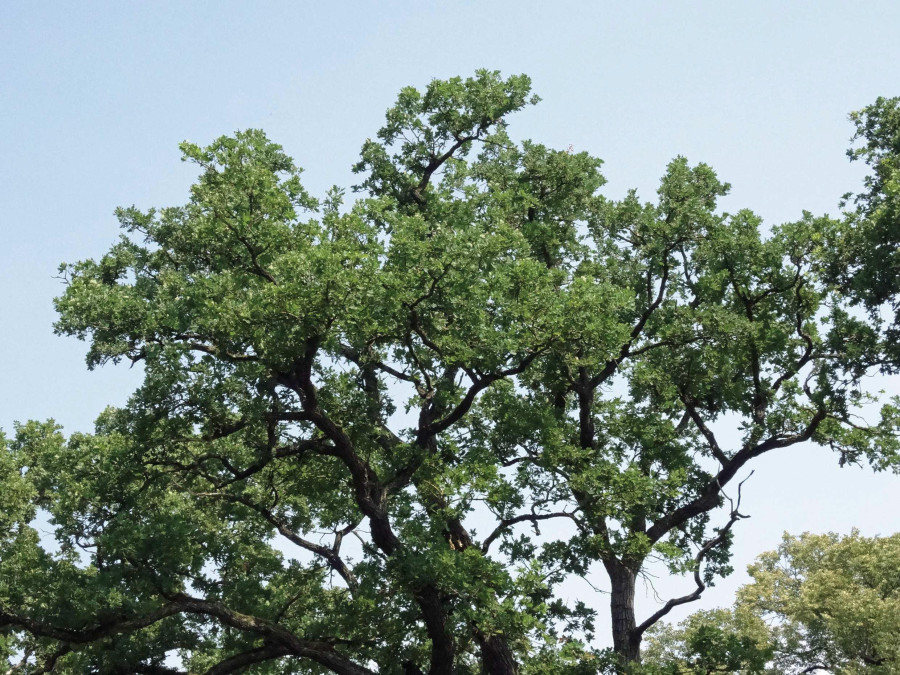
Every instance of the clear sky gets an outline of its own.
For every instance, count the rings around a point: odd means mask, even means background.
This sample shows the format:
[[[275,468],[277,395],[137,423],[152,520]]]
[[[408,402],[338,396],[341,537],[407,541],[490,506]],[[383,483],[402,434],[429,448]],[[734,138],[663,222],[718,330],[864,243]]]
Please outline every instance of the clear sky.
[[[237,129],[260,126],[305,168],[306,187],[320,196],[329,185],[353,183],[350,168],[364,139],[374,134],[399,88],[409,84],[424,86],[431,78],[470,74],[480,66],[530,74],[543,103],[512,118],[511,133],[555,146],[586,150],[605,159],[606,194],[616,197],[632,186],[651,199],[666,163],[677,154],[709,163],[734,187],[723,208],[751,208],[771,223],[798,218],[802,210],[836,213],[839,196],[858,187],[861,170],[844,156],[851,130],[846,114],[884,96],[900,96],[900,2],[884,0],[855,3],[825,1],[685,2],[249,2],[34,2],[7,0],[0,5],[0,427],[10,429],[13,420],[54,417],[69,430],[87,430],[105,405],[123,403],[140,375],[124,366],[86,372],[83,344],[52,335],[52,298],[62,290],[54,276],[59,262],[100,255],[118,234],[112,211],[117,205],[162,206],[184,203],[194,170],[179,162],[178,141],[206,142]],[[866,534],[900,531],[900,477],[853,468],[838,469],[836,458],[822,450],[798,449],[764,458],[745,490],[744,511],[753,517],[736,525],[736,573],[709,594],[703,605],[727,604],[753,556],[778,544],[782,531],[847,531],[856,524]],[[686,582],[659,586],[665,593],[691,589]]]

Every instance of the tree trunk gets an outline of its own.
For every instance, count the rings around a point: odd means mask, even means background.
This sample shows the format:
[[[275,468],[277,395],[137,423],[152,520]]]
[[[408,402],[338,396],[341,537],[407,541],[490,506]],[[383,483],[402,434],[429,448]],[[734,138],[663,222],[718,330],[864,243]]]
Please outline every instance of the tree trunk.
[[[429,675],[452,675],[455,665],[455,643],[448,631],[446,613],[444,609],[440,593],[433,586],[426,586],[417,592],[416,599],[421,609],[426,630],[432,644]]]
[[[485,638],[479,636],[478,641],[481,650],[482,670],[485,675],[518,675],[519,671],[518,665],[506,640],[501,636],[493,635]]]
[[[640,663],[640,650],[641,636],[637,634],[634,607],[635,586],[636,572],[616,560],[604,562],[611,581],[611,613],[614,651],[622,663],[623,668],[626,664]]]

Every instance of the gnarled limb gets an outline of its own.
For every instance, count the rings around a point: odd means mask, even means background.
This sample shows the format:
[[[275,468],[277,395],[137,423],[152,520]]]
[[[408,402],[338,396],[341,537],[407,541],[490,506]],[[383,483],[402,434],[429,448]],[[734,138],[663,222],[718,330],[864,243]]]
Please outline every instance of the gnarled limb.
[[[718,530],[718,535],[705,542],[694,557],[694,571],[693,576],[697,588],[689,594],[668,600],[663,606],[634,629],[637,635],[641,636],[648,629],[671,611],[674,607],[696,601],[702,594],[707,587],[701,576],[701,566],[703,561],[712,551],[726,540],[733,525],[739,520],[749,517],[739,512],[741,493],[741,488],[746,479],[738,485],[738,495],[736,503],[732,503],[728,522]]]

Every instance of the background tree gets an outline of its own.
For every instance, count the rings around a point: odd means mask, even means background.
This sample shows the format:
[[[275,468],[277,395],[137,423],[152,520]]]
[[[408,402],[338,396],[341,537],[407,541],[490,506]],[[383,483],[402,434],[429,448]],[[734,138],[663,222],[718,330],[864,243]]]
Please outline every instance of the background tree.
[[[295,164],[259,131],[240,132],[203,148],[185,142],[181,150],[202,172],[185,206],[156,210],[119,209],[124,236],[104,257],[62,267],[68,287],[58,302],[58,332],[89,340],[88,366],[125,360],[143,365],[145,381],[125,407],[105,411],[92,434],[64,438],[52,423],[22,425],[4,445],[3,477],[8,534],[0,543],[0,622],[8,655],[39,671],[172,673],[174,653],[188,672],[487,673],[596,672],[604,656],[582,645],[593,638],[592,611],[561,602],[554,590],[569,576],[592,577],[602,568],[609,579],[616,668],[638,662],[643,633],[676,606],[694,600],[717,575],[727,573],[732,526],[740,519],[738,477],[753,458],[809,440],[879,469],[897,466],[897,409],[885,405],[880,423],[866,425],[853,415],[866,400],[860,378],[891,359],[881,326],[856,316],[826,276],[823,243],[844,237],[835,220],[809,217],[765,231],[755,214],[717,212],[715,201],[729,189],[708,166],[675,159],[665,171],[656,203],[602,198],[600,159],[509,138],[505,117],[531,102],[528,78],[481,71],[474,78],[432,82],[424,92],[404,88],[376,138],[362,146],[360,199],[345,209],[337,187],[320,203],[303,190]],[[634,616],[635,581],[652,557],[663,557],[674,574],[692,574],[697,588],[646,617]],[[59,551],[44,550],[33,526],[40,509],[52,522]],[[717,422],[741,430],[731,445],[719,438]],[[728,504],[718,523],[710,514]]]
[[[676,626],[665,622],[659,622],[648,630],[640,673],[648,675],[712,675],[716,673],[739,673],[749,675],[759,675],[770,672],[768,667],[775,653],[769,626],[757,615],[746,611],[722,609],[695,612]]]
[[[786,536],[777,551],[765,553],[749,569],[753,582],[740,589],[735,609],[696,613],[676,627],[658,624],[649,640],[646,663],[648,671],[680,673],[802,673],[823,672],[847,675],[858,673],[896,673],[900,667],[900,649],[896,637],[900,632],[900,536],[865,538],[854,532],[850,536],[804,534],[799,537]]]

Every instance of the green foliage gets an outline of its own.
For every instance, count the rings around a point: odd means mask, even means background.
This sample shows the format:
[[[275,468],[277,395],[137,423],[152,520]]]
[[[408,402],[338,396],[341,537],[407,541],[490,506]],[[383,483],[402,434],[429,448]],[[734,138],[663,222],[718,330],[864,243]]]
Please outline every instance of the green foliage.
[[[900,645],[897,640],[900,629],[900,534],[881,538],[865,538],[855,532],[848,536],[806,534],[799,537],[786,536],[778,550],[761,556],[749,570],[754,582],[741,590],[738,604],[764,618],[774,617],[773,639],[777,652],[776,663],[779,669],[806,667],[818,664],[821,670],[848,675],[863,672],[877,674],[895,673],[900,667]]]
[[[900,304],[896,299],[900,290],[900,97],[890,98],[879,97],[873,104],[851,114],[850,118],[855,126],[854,140],[858,144],[847,152],[851,160],[861,160],[872,169],[864,183],[864,191],[858,195],[847,194],[843,199],[852,201],[855,208],[848,211],[847,217],[830,243],[830,248],[826,256],[827,274],[831,281],[869,311],[869,321],[878,325],[888,323],[891,359],[882,364],[885,371],[894,373],[900,350]]]
[[[699,591],[729,570],[729,547],[739,506],[712,520],[729,487],[756,456],[810,440],[879,469],[897,468],[897,408],[887,405],[881,422],[866,427],[854,416],[868,400],[860,382],[874,367],[893,368],[887,326],[861,318],[829,278],[828,242],[844,242],[843,224],[811,216],[767,230],[753,212],[721,213],[715,204],[730,189],[710,167],[677,157],[665,170],[655,202],[604,199],[600,159],[511,138],[506,116],[533,102],[528,78],[480,70],[474,78],[432,82],[424,92],[404,88],[377,136],[363,145],[357,200],[345,206],[338,187],[319,202],[304,191],[294,162],[258,129],[181,150],[200,172],[186,205],[155,210],[119,209],[123,235],[105,256],[62,266],[68,284],[58,304],[57,332],[88,341],[88,367],[124,361],[142,366],[144,381],[124,408],[104,411],[93,433],[64,438],[52,423],[23,425],[3,444],[0,630],[9,658],[62,673],[169,672],[173,653],[188,672],[334,673],[579,673],[626,667],[655,616],[642,622],[630,609],[635,579],[650,556],[662,556],[674,574],[693,574]],[[584,602],[569,606],[556,593],[561,581],[603,570],[611,579],[614,653],[593,651],[594,614]],[[738,442],[724,445],[715,432],[723,420],[741,429]],[[55,550],[36,533],[41,522],[52,527]]]
[[[768,626],[756,616],[745,612],[734,612],[727,610],[698,611],[676,626],[663,623],[658,624],[650,630],[644,655],[644,662],[641,672],[650,675],[708,675],[712,673],[740,673],[749,675],[768,673],[767,666],[774,654]]]
[[[786,535],[778,550],[763,554],[749,569],[753,582],[740,589],[735,609],[695,613],[676,627],[661,623],[651,630],[645,655],[645,670],[651,673],[781,673],[826,672],[840,675],[897,673],[900,668],[900,648],[896,639],[900,631],[900,536],[865,538],[854,532],[848,536],[806,534],[796,537]]]

